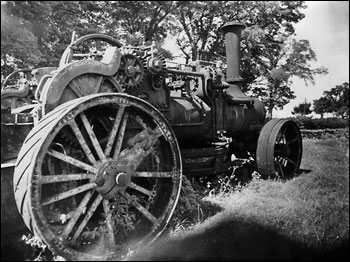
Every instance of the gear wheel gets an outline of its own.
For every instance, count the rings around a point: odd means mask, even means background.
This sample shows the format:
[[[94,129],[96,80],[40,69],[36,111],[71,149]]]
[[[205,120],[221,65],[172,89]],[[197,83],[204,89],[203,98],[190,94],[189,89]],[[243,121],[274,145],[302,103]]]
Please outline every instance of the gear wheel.
[[[144,78],[144,64],[142,59],[138,53],[135,49],[127,48],[122,48],[121,51],[122,56],[121,57],[120,67],[114,77],[118,82],[126,91],[126,93],[132,93],[139,89],[140,85]]]
[[[152,87],[156,90],[160,89],[166,77],[166,64],[165,59],[162,54],[158,53],[156,54],[148,52],[143,58],[144,62],[144,68],[146,68],[148,72],[152,75]]]

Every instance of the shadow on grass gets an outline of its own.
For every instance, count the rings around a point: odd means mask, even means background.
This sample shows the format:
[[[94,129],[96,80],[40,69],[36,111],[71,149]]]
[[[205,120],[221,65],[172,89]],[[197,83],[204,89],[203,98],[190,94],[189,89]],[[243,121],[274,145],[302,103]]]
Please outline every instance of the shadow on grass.
[[[250,224],[232,220],[228,220],[220,223],[201,232],[189,234],[181,239],[158,240],[147,249],[133,255],[129,260],[150,261],[171,261],[169,260],[183,261],[216,260],[214,261],[263,260],[274,260],[315,261],[320,260],[325,261],[344,260],[349,258],[349,239],[346,240],[337,247],[333,247],[327,250],[318,250],[309,248],[274,231],[255,224]]]
[[[229,219],[200,232],[192,233],[187,235],[181,239],[174,238],[166,240],[158,240],[148,248],[133,255],[129,260],[150,261],[197,261],[201,260],[206,261],[210,260],[213,261],[255,261],[259,260],[274,261],[281,260],[306,261],[315,261],[320,260],[325,261],[344,260],[349,258],[349,239],[346,240],[338,246],[325,250],[319,250],[308,248],[297,242],[270,229],[255,224],[243,223],[239,221]]]
[[[312,172],[312,170],[308,169],[302,169],[300,168],[297,172],[296,174],[298,175],[305,174]]]

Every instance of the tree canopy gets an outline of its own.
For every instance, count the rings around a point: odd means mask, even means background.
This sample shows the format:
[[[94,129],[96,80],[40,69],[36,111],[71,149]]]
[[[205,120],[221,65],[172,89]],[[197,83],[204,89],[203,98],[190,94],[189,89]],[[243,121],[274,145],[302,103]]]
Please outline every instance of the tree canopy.
[[[300,103],[298,106],[294,107],[293,112],[295,114],[301,114],[303,116],[307,115],[312,113],[311,109],[310,109],[312,104],[307,102],[303,102],[305,103]]]
[[[234,21],[243,23],[246,27],[242,33],[241,50],[241,75],[243,79],[241,87],[244,92],[249,91],[266,102],[270,115],[274,108],[281,108],[295,97],[291,87],[293,77],[303,78],[306,83],[314,83],[314,75],[328,73],[324,67],[313,68],[311,62],[316,61],[316,56],[307,40],[294,40],[294,25],[304,18],[303,10],[307,7],[303,1],[4,1],[1,7],[1,56],[2,74],[7,75],[15,68],[47,66],[57,66],[64,50],[70,42],[73,30],[79,36],[90,33],[105,33],[124,41],[125,44],[140,44],[156,41],[159,48],[168,35],[176,36],[176,43],[188,61],[197,59],[198,51],[207,51],[210,61],[226,60],[224,37],[220,29],[225,22]],[[171,56],[171,49],[167,56]]]
[[[329,91],[324,91],[323,95],[320,99],[314,100],[314,112],[320,114],[322,118],[324,113],[333,113],[338,116],[342,118],[349,118],[349,82],[344,82],[343,84],[337,85]]]

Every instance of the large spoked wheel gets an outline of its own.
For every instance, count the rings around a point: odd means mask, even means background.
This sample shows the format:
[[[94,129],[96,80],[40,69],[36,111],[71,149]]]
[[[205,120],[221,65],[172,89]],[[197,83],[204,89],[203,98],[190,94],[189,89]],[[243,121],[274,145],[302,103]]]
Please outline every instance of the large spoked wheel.
[[[297,125],[294,121],[285,119],[273,119],[265,124],[259,136],[256,154],[256,159],[258,170],[264,177],[278,177],[286,179],[292,177],[299,169],[302,156],[302,140],[300,131]]]
[[[160,235],[172,216],[180,193],[182,174],[182,166],[180,153],[176,138],[169,124],[160,112],[147,102],[126,94],[94,94],[67,102],[46,115],[29,133],[19,154],[15,170],[14,181],[15,197],[18,209],[29,229],[41,238],[57,254],[69,260],[113,260],[126,258],[128,253],[148,244]]]
[[[88,59],[101,60],[106,50],[110,47],[114,46],[120,48],[122,45],[118,40],[110,36],[102,34],[90,34],[85,36],[81,37],[74,41],[74,43],[68,46],[65,50],[61,58],[60,63],[60,67],[73,61],[77,60]]]

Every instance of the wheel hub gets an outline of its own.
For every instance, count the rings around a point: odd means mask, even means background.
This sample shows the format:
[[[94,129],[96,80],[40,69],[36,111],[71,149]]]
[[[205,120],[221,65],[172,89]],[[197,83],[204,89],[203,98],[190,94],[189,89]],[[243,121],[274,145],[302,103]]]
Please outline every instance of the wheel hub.
[[[136,68],[134,66],[130,65],[129,64],[126,71],[126,75],[130,77],[133,77],[134,76],[136,72]]]
[[[281,145],[277,148],[276,152],[282,157],[289,157],[291,153],[291,149],[286,145]]]
[[[99,165],[97,175],[95,182],[97,184],[96,191],[103,196],[102,197],[106,199],[110,199],[114,197],[118,192],[123,191],[129,186],[131,180],[131,176],[132,170],[125,165],[121,164],[116,161],[112,160],[108,160]]]

